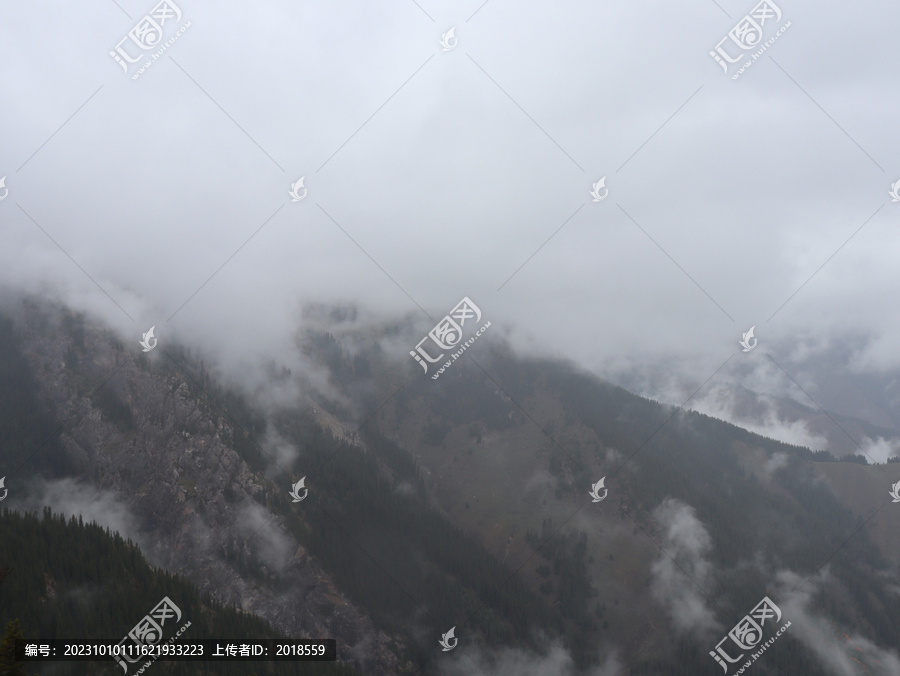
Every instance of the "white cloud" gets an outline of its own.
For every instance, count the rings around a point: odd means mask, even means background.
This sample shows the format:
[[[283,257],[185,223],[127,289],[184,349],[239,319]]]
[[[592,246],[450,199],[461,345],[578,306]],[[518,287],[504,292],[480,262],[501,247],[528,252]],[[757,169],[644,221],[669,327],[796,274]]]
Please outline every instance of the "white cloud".
[[[814,577],[804,588],[803,578],[789,571],[783,571],[776,576],[781,589],[778,593],[778,604],[783,613],[782,622],[791,620],[791,626],[787,631],[806,646],[819,661],[824,671],[833,676],[858,676],[863,673],[872,673],[884,676],[900,674],[900,660],[896,651],[882,648],[851,629],[835,624],[827,619],[818,611],[811,607],[812,599],[817,590],[828,580],[827,570]],[[861,663],[866,665],[876,671],[862,671]]]
[[[280,572],[285,568],[296,550],[297,544],[279,529],[277,521],[259,505],[251,502],[243,504],[235,525],[235,532],[244,538],[252,547],[263,563],[272,571]]]
[[[873,439],[866,437],[861,441],[861,453],[868,457],[870,462],[883,463],[889,458],[897,456],[900,452],[900,439],[896,438],[887,439],[880,437]]]
[[[10,504],[25,511],[41,513],[45,506],[51,507],[54,513],[64,515],[67,519],[72,516],[80,516],[85,523],[93,522],[143,546],[138,519],[133,515],[127,505],[112,492],[94,486],[72,477],[55,480],[36,479],[24,487],[26,492],[21,501]]]
[[[773,454],[763,465],[763,469],[767,474],[771,474],[787,466],[788,462],[788,458],[787,454],[778,452]]]
[[[663,529],[665,544],[664,550],[652,566],[653,579],[650,587],[655,599],[665,607],[675,627],[679,632],[692,634],[702,639],[708,637],[717,626],[713,612],[708,606],[701,590],[708,587],[711,582],[712,566],[707,559],[712,547],[711,538],[702,523],[697,519],[693,508],[672,498],[667,498],[654,512],[654,517]]]

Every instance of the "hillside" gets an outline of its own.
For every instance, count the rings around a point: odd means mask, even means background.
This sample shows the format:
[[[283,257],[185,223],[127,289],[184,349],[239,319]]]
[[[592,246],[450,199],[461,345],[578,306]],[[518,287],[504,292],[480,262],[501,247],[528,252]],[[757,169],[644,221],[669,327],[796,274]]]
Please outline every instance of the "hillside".
[[[710,673],[709,643],[715,625],[726,629],[768,591],[782,587],[787,597],[816,586],[802,611],[828,618],[830,635],[812,627],[803,636],[782,640],[784,647],[753,667],[760,673],[824,673],[825,644],[838,643],[862,673],[895,673],[900,666],[872,646],[854,647],[863,637],[888,649],[898,644],[900,620],[897,586],[900,513],[887,494],[900,477],[900,464],[866,466],[769,439],[699,413],[681,411],[628,393],[559,362],[522,361],[497,348],[476,360],[459,362],[437,384],[425,378],[383,383],[376,398],[383,402],[374,423],[417,459],[430,498],[450,520],[474,537],[530,587],[559,609],[569,624],[572,656],[583,666],[599,661],[615,647],[622,661],[637,673],[653,673],[664,664],[670,673]],[[376,348],[360,356],[358,340],[346,339],[357,349],[341,354],[329,343],[328,356],[336,386],[353,381],[351,365],[368,360],[371,372],[384,369],[384,356]],[[600,504],[591,504],[589,486],[603,476],[610,495]],[[679,603],[703,607],[694,620],[679,618]]]
[[[163,598],[168,597],[182,613],[182,624],[191,621],[184,638],[215,637],[238,642],[254,639],[282,637],[268,623],[255,616],[215,603],[207,593],[202,595],[187,580],[150,567],[134,544],[97,526],[72,517],[67,521],[47,508],[41,517],[36,514],[20,515],[5,508],[0,516],[0,540],[3,544],[0,567],[5,573],[0,589],[0,621],[3,627],[16,620],[25,640],[38,641],[52,638],[78,640],[108,640],[122,637]],[[337,664],[259,662],[242,664],[163,661],[153,665],[160,674],[252,674],[273,676],[292,674],[351,676],[358,673],[348,666]],[[103,661],[57,663],[56,675],[121,674],[120,668],[111,658]],[[4,672],[0,657],[0,674]]]
[[[377,336],[315,330],[300,336],[300,349],[327,374],[327,383],[271,365],[271,388],[294,384],[301,397],[263,406],[246,393],[231,389],[186,349],[166,344],[145,355],[90,320],[61,309],[26,303],[13,321],[0,321],[0,441],[10,510],[40,503],[70,509],[102,496],[131,517],[123,520],[149,562],[184,577],[212,602],[236,606],[267,621],[281,635],[337,638],[339,659],[366,674],[512,674],[524,662],[537,674],[712,674],[721,671],[708,652],[766,595],[779,605],[792,627],[753,666],[755,674],[899,674],[900,606],[898,563],[900,507],[887,493],[900,478],[900,464],[867,467],[768,439],[724,422],[638,397],[560,362],[520,359],[496,344],[458,362],[437,383],[384,350],[385,340],[416,331],[414,326],[385,326]],[[460,647],[442,652],[437,640],[454,626]],[[303,476],[309,494],[294,504],[288,489]],[[603,476],[608,495],[593,503],[589,490]],[[65,501],[60,486],[83,498]],[[834,671],[844,661],[857,671]]]

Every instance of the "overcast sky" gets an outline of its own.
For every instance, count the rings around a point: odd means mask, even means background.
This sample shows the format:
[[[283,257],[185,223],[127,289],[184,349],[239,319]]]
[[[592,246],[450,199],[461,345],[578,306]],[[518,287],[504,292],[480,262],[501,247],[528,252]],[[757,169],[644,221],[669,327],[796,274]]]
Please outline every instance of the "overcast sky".
[[[91,3],[3,3],[0,31],[0,172],[10,193],[0,204],[0,282],[29,290],[54,290],[70,303],[101,315],[135,341],[153,324],[160,341],[176,338],[244,359],[286,352],[303,303],[355,302],[387,320],[414,312],[438,320],[466,295],[479,305],[495,333],[528,352],[565,356],[602,375],[615,377],[640,364],[672,375],[690,393],[733,356],[716,380],[774,370],[765,354],[788,364],[847,343],[852,368],[875,371],[898,369],[899,206],[888,193],[900,177],[900,93],[896,38],[900,4],[879,0],[856,5],[778,0],[779,17],[744,0],[699,0],[678,3],[394,0],[379,2],[178,2],[161,26],[167,50],[142,73],[137,70],[158,47],[124,70],[109,53],[142,54],[128,31],[165,8],[143,0],[96,0]],[[748,13],[762,19],[763,42],[776,38],[750,69],[732,78],[753,49],[725,73],[709,52],[719,46],[732,57],[742,52],[727,35]],[[743,354],[737,341],[754,324],[760,349]],[[606,199],[593,202],[591,186],[605,176]],[[288,191],[303,176],[306,198],[293,202]]]

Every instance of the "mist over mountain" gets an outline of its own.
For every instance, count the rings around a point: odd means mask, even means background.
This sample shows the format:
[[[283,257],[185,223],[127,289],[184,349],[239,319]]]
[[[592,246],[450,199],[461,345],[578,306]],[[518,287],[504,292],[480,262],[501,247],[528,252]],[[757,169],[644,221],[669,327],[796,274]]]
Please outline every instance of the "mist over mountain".
[[[186,673],[563,676],[802,674],[900,676],[900,351],[896,349],[900,189],[896,36],[900,5],[882,0],[850,6],[776,0],[635,3],[402,0],[390,3],[117,0],[99,3],[6,3],[0,26],[0,632],[0,674]],[[337,662],[17,663],[15,640],[128,636],[134,643],[261,637],[335,639]],[[183,637],[166,621],[175,610],[193,625]]]

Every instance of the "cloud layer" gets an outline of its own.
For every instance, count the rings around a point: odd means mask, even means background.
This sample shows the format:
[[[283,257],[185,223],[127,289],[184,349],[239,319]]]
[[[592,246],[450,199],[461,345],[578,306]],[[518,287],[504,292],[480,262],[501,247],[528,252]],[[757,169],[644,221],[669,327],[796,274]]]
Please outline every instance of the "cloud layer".
[[[562,355],[609,377],[663,363],[685,387],[701,383],[735,353],[752,369],[763,368],[761,353],[800,360],[850,338],[849,364],[869,371],[900,368],[894,338],[900,326],[886,299],[897,292],[896,259],[900,236],[889,224],[897,207],[887,193],[900,171],[896,126],[900,105],[894,82],[893,33],[900,8],[884,0],[854,8],[850,26],[842,9],[795,2],[781,9],[792,26],[739,80],[731,80],[708,54],[753,4],[735,1],[679,6],[603,6],[580,0],[560,4],[473,2],[458,6],[412,2],[302,6],[280,0],[259,5],[178,3],[182,16],[163,27],[166,40],[186,21],[191,26],[135,81],[109,55],[153,4],[126,0],[89,9],[60,6],[49,13],[27,4],[10,7],[0,28],[0,129],[0,155],[9,195],[0,205],[0,283],[59,296],[109,319],[132,342],[153,324],[161,341],[188,341],[231,364],[264,355],[294,361],[293,338],[305,303],[357,302],[389,321],[409,313],[436,321],[466,294],[524,351]],[[759,351],[741,355],[736,340],[755,324]],[[609,196],[593,203],[590,186],[605,175]],[[306,199],[292,203],[288,190],[305,175]],[[452,25],[459,44],[445,53],[438,41]]]

